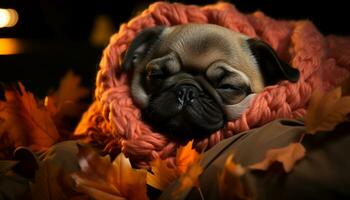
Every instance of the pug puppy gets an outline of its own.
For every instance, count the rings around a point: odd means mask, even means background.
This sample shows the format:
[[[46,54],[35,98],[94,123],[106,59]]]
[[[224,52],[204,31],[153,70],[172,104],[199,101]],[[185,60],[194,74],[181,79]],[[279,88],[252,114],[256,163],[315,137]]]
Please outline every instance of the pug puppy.
[[[138,34],[129,47],[123,59],[122,68],[132,75],[131,86],[131,95],[134,101],[141,109],[143,118],[156,130],[177,138],[197,138],[204,137],[222,128],[227,120],[237,119],[248,107],[253,96],[263,90],[266,86],[275,84],[282,80],[297,81],[299,77],[299,71],[278,58],[277,54],[269,45],[264,42],[213,24],[188,24],[169,27],[156,27],[145,30]]]

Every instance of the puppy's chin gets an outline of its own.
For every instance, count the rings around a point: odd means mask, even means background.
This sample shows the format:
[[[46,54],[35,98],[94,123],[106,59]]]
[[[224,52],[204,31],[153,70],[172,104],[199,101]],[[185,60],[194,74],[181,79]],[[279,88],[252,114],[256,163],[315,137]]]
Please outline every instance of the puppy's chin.
[[[225,120],[224,114],[219,105],[213,100],[204,94],[200,94],[199,97],[190,102],[184,104],[178,103],[175,92],[170,91],[166,91],[156,96],[151,96],[149,104],[146,108],[142,110],[142,115],[145,121],[147,121],[155,130],[177,139],[181,138],[182,139],[203,138],[223,127]]]

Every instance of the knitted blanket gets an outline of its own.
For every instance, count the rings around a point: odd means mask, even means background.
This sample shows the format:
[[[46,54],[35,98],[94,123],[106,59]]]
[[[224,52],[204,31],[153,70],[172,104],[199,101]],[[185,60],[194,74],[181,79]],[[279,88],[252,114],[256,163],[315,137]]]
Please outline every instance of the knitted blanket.
[[[238,11],[233,4],[225,3],[219,3],[202,7],[192,5],[174,4],[163,2],[158,2],[151,5],[141,13],[126,23],[122,24],[118,32],[111,37],[110,42],[103,54],[96,80],[95,101],[84,115],[74,134],[104,148],[106,153],[114,154],[122,152],[138,167],[147,167],[149,161],[158,158],[167,159],[171,162],[178,144],[160,133],[154,132],[151,127],[142,121],[139,108],[134,104],[130,95],[130,89],[129,85],[130,77],[121,70],[120,61],[127,48],[137,33],[146,28],[161,25],[169,26],[190,23],[207,23],[216,24],[264,41],[271,45],[282,59],[299,69],[301,76],[297,83],[291,83],[287,81],[283,81],[276,85],[268,87],[256,96],[248,110],[238,119],[227,123],[223,129],[213,133],[207,138],[193,141],[195,148],[200,151],[209,149],[220,141],[233,135],[267,123],[277,118],[302,118],[313,90],[317,89],[328,90],[336,86],[349,75],[350,65],[350,47],[350,37],[330,36],[324,37],[311,22],[306,20],[296,21],[277,20],[269,17],[259,11],[248,14],[244,14]]]

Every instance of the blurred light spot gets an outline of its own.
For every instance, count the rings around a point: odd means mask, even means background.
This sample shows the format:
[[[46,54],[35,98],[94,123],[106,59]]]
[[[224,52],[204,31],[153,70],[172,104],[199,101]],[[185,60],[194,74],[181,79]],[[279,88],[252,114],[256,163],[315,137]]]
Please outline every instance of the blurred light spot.
[[[110,36],[114,33],[116,28],[115,27],[111,18],[106,15],[100,15],[95,18],[93,28],[90,37],[90,41],[93,46],[98,47],[102,47],[108,44]]]
[[[0,28],[7,27],[11,27],[15,26],[18,21],[18,14],[16,10],[12,9],[0,9]]]
[[[21,46],[19,41],[17,40],[19,39],[9,38],[0,38],[0,55],[8,55],[17,54],[21,53]]]

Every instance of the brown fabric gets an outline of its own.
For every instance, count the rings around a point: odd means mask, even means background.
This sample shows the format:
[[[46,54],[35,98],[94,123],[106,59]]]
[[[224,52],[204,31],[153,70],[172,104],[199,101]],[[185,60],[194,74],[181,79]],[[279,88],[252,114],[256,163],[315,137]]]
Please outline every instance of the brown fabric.
[[[347,157],[350,152],[350,123],[344,123],[331,132],[326,132],[315,135],[306,135],[302,142],[306,149],[306,155],[301,161],[297,163],[293,170],[288,174],[281,171],[271,170],[267,172],[255,171],[251,171],[242,178],[250,184],[248,184],[257,199],[349,199],[350,197],[350,168],[350,159]],[[202,163],[204,171],[200,178],[200,186],[206,200],[211,199],[219,199],[218,183],[218,175],[223,169],[226,158],[230,153],[235,153],[235,161],[245,166],[261,161],[268,149],[283,147],[291,143],[299,140],[302,133],[305,132],[302,122],[291,120],[276,120],[264,126],[232,137],[221,142],[205,153],[204,159]],[[196,189],[192,189],[184,194],[180,199],[201,199]],[[171,198],[172,190],[179,182],[175,182],[162,194],[161,199],[167,199]]]

